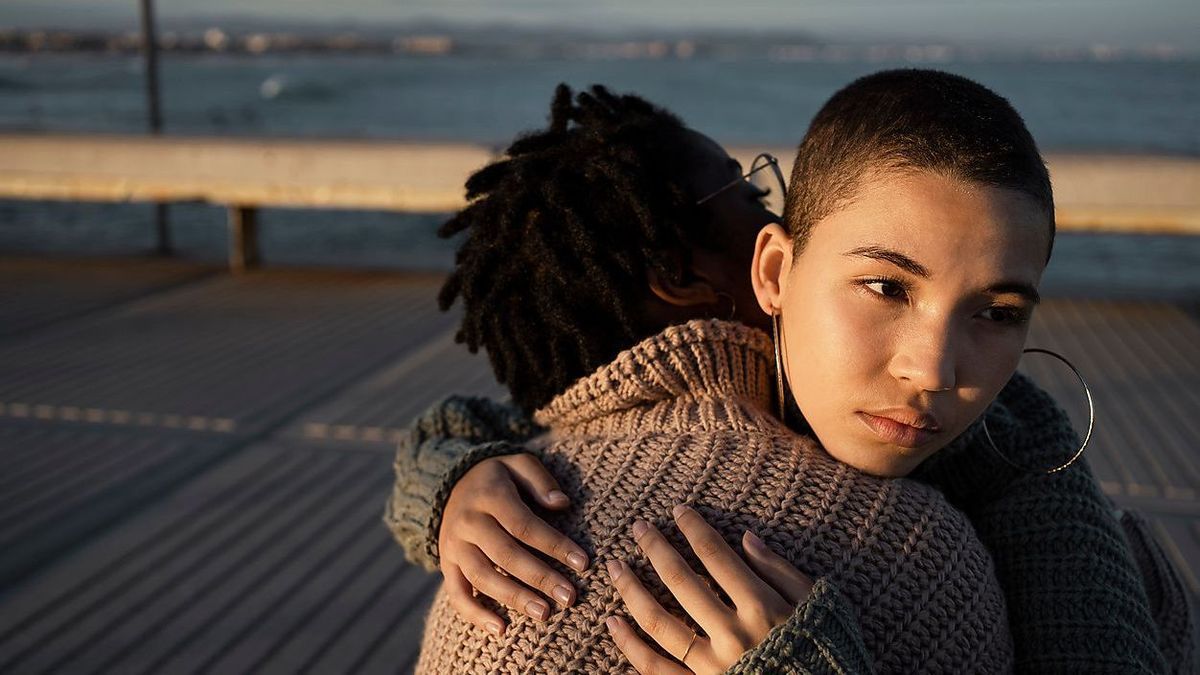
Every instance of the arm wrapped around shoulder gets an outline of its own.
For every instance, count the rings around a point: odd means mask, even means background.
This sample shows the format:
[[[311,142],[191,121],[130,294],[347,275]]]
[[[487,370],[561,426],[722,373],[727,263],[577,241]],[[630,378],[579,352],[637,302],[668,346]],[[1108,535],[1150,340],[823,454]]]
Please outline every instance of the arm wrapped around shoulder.
[[[1161,673],[1169,669],[1159,634],[1165,617],[1152,615],[1145,582],[1122,527],[1083,457],[1065,470],[1050,474],[1017,470],[999,458],[976,426],[921,468],[918,476],[939,488],[966,513],[993,557],[1008,605],[1019,671],[1063,670],[1094,673]],[[1017,372],[986,413],[988,428],[999,450],[1014,463],[1028,467],[1051,466],[1077,449],[1080,441],[1064,411],[1027,377]],[[1168,624],[1187,623],[1187,616],[1176,617]],[[1151,538],[1144,545],[1158,551]]]
[[[395,482],[385,507],[383,520],[411,563],[420,565],[429,571],[436,571],[438,564],[437,542],[443,508],[453,486],[464,473],[479,462],[490,457],[527,451],[519,445],[541,430],[515,406],[483,398],[452,396],[434,405],[414,421],[398,444],[394,462]]]

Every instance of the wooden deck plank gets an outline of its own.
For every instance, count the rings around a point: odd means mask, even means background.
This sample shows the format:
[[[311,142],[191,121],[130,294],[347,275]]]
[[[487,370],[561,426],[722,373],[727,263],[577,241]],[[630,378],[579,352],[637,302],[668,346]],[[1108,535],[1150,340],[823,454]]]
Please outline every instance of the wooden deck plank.
[[[397,435],[432,402],[453,394],[502,397],[507,393],[495,380],[483,355],[472,355],[462,346],[453,341],[454,327],[427,343],[420,351],[410,352],[369,378],[301,416],[285,433],[294,437],[318,440],[333,439],[368,443],[390,453]]]
[[[1195,439],[1185,430],[1193,415],[1172,414],[1190,402],[1180,399],[1180,388],[1200,386],[1200,339],[1190,344],[1176,344],[1170,349],[1145,350],[1132,336],[1196,332],[1195,321],[1172,306],[1151,306],[1126,302],[1059,301],[1048,303],[1050,311],[1042,314],[1034,343],[1058,349],[1074,361],[1088,379],[1096,396],[1097,424],[1091,456],[1103,481],[1120,483],[1121,491],[1132,495],[1189,494],[1200,491],[1200,475],[1188,467],[1194,467]],[[1060,396],[1079,392],[1067,368],[1046,362],[1038,368],[1057,373],[1052,391]],[[1126,311],[1141,318],[1140,325],[1123,324],[1118,320]],[[1149,405],[1147,398],[1171,403],[1166,407]],[[1157,357],[1142,362],[1142,354],[1153,351]]]
[[[211,279],[114,307],[110,311],[61,323],[0,343],[0,421],[10,425],[0,439],[0,475],[21,478],[0,500],[0,588],[39,565],[59,548],[73,544],[78,536],[117,518],[235,448],[246,438],[330,396],[425,340],[449,319],[435,312],[425,316],[435,279],[392,275],[303,273],[276,270],[242,278]],[[54,439],[38,443],[39,431],[13,437],[14,429],[44,424],[64,431]],[[167,443],[151,432],[180,434]],[[89,271],[78,279],[85,287],[94,279]]]
[[[344,585],[323,604],[313,603],[314,612],[304,617],[302,623],[291,635],[283,636],[272,644],[272,651],[256,666],[277,669],[281,672],[352,672],[351,666],[365,655],[377,639],[396,618],[413,612],[413,602],[428,584],[434,583],[434,576],[408,565],[400,564],[402,557],[394,542],[384,533],[381,537],[370,537],[383,551],[368,558],[365,569]]]
[[[76,545],[97,528],[102,528],[146,504],[171,486],[189,478],[201,467],[220,456],[223,446],[201,438],[167,438],[133,434],[93,433],[59,433],[6,434],[0,438],[0,462],[7,447],[17,444],[45,447],[50,443],[66,445],[77,460],[77,475],[54,478],[57,466],[46,466],[41,481],[30,481],[18,500],[4,500],[3,521],[0,525],[0,590],[47,563],[62,551]],[[110,459],[115,451],[120,461]]]
[[[67,460],[49,467],[26,479],[21,485],[5,491],[0,499],[0,534],[11,529],[23,530],[31,523],[39,523],[39,513],[58,511],[53,506],[65,499],[86,500],[90,495],[111,485],[127,482],[131,476],[142,474],[146,468],[163,460],[164,453],[158,452],[158,447],[147,447],[147,443],[121,439],[114,443],[112,437],[103,437],[101,448],[76,447]],[[61,436],[46,440],[50,443],[62,444],[80,440]],[[17,442],[27,442],[33,439],[13,439]],[[0,540],[10,539],[4,534],[0,535]]]
[[[425,616],[440,585],[440,578],[439,583],[426,585],[422,590],[422,594],[414,600],[411,612],[401,616],[395,625],[382,635],[380,640],[364,659],[355,665],[354,672],[389,674],[413,672],[418,657]]]
[[[1084,332],[1097,330],[1070,310],[1066,303],[1048,303],[1040,311],[1034,327],[1044,326],[1036,341],[1030,339],[1029,344],[1048,348],[1063,354],[1073,361],[1097,391],[1097,427],[1088,459],[1097,467],[1099,480],[1118,486],[1123,492],[1139,482],[1135,467],[1127,459],[1127,450],[1135,441],[1123,426],[1111,424],[1111,420],[1102,413],[1109,397],[1101,393],[1112,380],[1112,373],[1100,370],[1090,355],[1090,346],[1080,340]],[[1039,381],[1056,397],[1073,396],[1078,395],[1078,383],[1072,380],[1072,376],[1065,368],[1041,358],[1037,360],[1037,371],[1053,374]],[[1075,415],[1075,427],[1081,438],[1085,428],[1080,417]],[[1077,413],[1079,406],[1070,406]],[[1105,467],[1113,473],[1104,472]],[[1099,376],[1105,381],[1096,381]]]
[[[0,339],[26,333],[69,319],[75,319],[128,302],[180,286],[215,274],[217,270],[211,266],[159,258],[112,260],[80,259],[52,259],[3,256],[0,260],[0,288],[18,290],[0,294]]]
[[[1139,348],[1135,342],[1137,334],[1158,335],[1170,327],[1191,324],[1185,315],[1168,307],[1151,308],[1141,306],[1129,309],[1129,314],[1140,313],[1143,319],[1140,327],[1123,325],[1121,318],[1125,312],[1107,310],[1100,313],[1108,329],[1105,340],[1092,341],[1092,351],[1098,359],[1127,364],[1132,374],[1124,381],[1108,381],[1112,389],[1104,408],[1105,414],[1127,430],[1128,435],[1136,439],[1131,449],[1135,454],[1129,461],[1145,469],[1155,489],[1165,494],[1177,490],[1200,491],[1200,477],[1167,469],[1166,462],[1172,457],[1186,456],[1194,453],[1194,442],[1188,442],[1184,436],[1166,431],[1176,426],[1181,418],[1162,411],[1153,410],[1144,405],[1145,394],[1160,394],[1159,399],[1179,397],[1186,389],[1200,385],[1200,372],[1196,365],[1200,360],[1200,342],[1177,350]]]
[[[342,628],[338,639],[327,641],[317,659],[307,664],[303,672],[320,673],[332,672],[395,673],[413,660],[418,649],[426,611],[441,580],[440,576],[406,565],[398,574],[393,575],[360,615]]]
[[[402,562],[395,557],[394,545],[379,529],[376,509],[371,509],[364,519],[355,518],[355,527],[346,528],[345,537],[326,550],[322,558],[307,564],[292,563],[282,582],[288,584],[275,601],[259,610],[258,621],[246,622],[250,629],[235,634],[223,647],[204,662],[201,669],[216,672],[256,672],[267,666],[280,667],[276,658],[288,643],[293,644],[297,657],[308,651],[307,644],[320,637],[309,632],[308,624],[317,615],[351,603],[355,580],[363,576],[374,562],[383,561],[387,571],[396,571]],[[301,589],[319,589],[315,592],[295,593]],[[338,613],[344,616],[345,608]]]
[[[245,574],[261,573],[294,548],[296,539],[305,537],[304,515],[321,509],[326,501],[340,498],[343,508],[353,508],[355,466],[346,466],[345,456],[296,457],[275,448],[256,453],[248,452],[172,497],[149,523],[142,519],[125,530],[126,544],[109,551],[109,557],[76,561],[79,569],[66,575],[68,583],[87,576],[91,581],[61,602],[57,611],[24,631],[39,646],[35,654],[3,667],[74,668],[73,663],[101,672],[124,659],[139,661],[161,657],[164,650],[176,649],[220,617],[204,610],[215,602],[226,601],[234,587],[244,587]],[[249,475],[239,480],[232,495],[224,483],[249,467]],[[190,530],[187,537],[167,537],[166,546],[159,545],[160,536],[178,529]],[[9,639],[0,640],[0,654],[8,653]],[[239,507],[231,511],[225,503],[233,495]],[[278,465],[281,475],[258,469]],[[134,672],[128,663],[120,667],[122,672]],[[119,557],[122,565],[104,565]]]
[[[348,281],[321,275],[261,274],[236,279],[225,277],[202,283],[164,299],[149,299],[109,315],[0,346],[0,403],[76,407],[239,420],[264,420],[311,397],[350,382],[377,365],[417,345],[445,326],[448,320],[432,309],[431,286],[381,276]]]
[[[349,567],[354,565],[353,547],[380,530],[379,517],[382,501],[363,499],[362,494],[378,494],[388,483],[379,480],[378,462],[367,464],[346,453],[323,460],[337,459],[336,464],[313,467],[313,475],[322,475],[327,484],[317,489],[311,499],[283,505],[274,521],[288,523],[283,527],[264,528],[254,536],[254,546],[237,555],[235,564],[207,564],[211,577],[203,585],[203,594],[173,610],[172,620],[167,624],[139,618],[145,625],[137,646],[123,660],[108,662],[107,667],[122,672],[196,672],[213,669],[217,672],[252,672],[247,661],[229,671],[215,667],[221,659],[237,656],[237,647],[266,633],[291,630],[293,618],[286,610],[286,600],[300,592],[311,600],[322,597],[328,587],[310,582],[315,568],[325,567],[334,558]],[[151,641],[152,647],[139,646]]]
[[[127,590],[159,570],[177,563],[197,541],[210,541],[221,536],[235,540],[247,518],[243,510],[253,502],[270,502],[270,493],[289,495],[282,490],[302,491],[305,485],[295,477],[303,470],[301,458],[277,458],[252,453],[212,471],[203,485],[191,488],[168,503],[170,508],[156,508],[143,512],[127,526],[116,529],[88,544],[86,556],[70,556],[49,567],[40,578],[13,591],[4,599],[6,611],[0,615],[0,670],[8,670],[37,653],[52,652],[63,642],[78,641],[82,623],[95,613],[139,603]],[[186,580],[188,568],[176,581]],[[180,509],[191,517],[180,517]]]

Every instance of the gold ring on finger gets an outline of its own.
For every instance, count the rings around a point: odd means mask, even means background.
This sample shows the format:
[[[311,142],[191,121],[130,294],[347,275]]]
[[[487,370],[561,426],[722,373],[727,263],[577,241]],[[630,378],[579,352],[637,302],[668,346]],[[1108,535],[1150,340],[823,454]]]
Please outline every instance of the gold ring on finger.
[[[686,660],[698,637],[698,632],[693,631],[692,637],[686,650],[681,658],[681,662],[686,664]]]

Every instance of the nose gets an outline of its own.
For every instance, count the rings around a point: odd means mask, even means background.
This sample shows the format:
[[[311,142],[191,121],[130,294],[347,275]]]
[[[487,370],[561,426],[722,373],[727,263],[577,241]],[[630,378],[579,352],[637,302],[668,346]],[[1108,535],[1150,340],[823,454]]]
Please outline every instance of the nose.
[[[944,391],[952,389],[956,383],[956,363],[953,334],[949,326],[931,326],[927,325],[897,340],[889,366],[889,373],[898,380],[906,381],[909,385],[922,391]]]

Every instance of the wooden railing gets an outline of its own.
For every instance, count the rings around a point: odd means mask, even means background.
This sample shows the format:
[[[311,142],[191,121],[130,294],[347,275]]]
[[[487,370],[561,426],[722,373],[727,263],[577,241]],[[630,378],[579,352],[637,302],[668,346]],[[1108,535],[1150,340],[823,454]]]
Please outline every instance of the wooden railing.
[[[372,141],[305,140],[73,135],[0,135],[0,199],[91,201],[200,202],[227,206],[229,213],[231,270],[239,271],[258,264],[256,209],[268,207],[448,212],[464,206],[463,183],[468,174],[494,158],[495,150],[476,145]],[[1200,234],[1200,159],[1150,156],[1051,155],[1048,159],[1054,184],[1059,230]],[[747,164],[761,150],[771,151],[788,165],[794,149],[737,147],[730,152]]]

